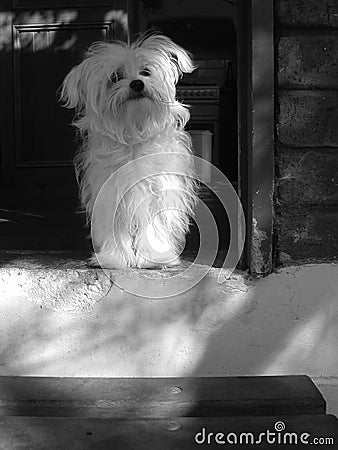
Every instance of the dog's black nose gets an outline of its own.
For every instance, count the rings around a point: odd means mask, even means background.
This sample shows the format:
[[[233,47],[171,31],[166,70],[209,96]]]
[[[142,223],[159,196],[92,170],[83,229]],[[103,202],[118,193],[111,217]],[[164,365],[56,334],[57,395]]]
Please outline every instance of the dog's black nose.
[[[141,92],[144,88],[144,82],[141,80],[137,79],[130,82],[130,88],[137,92]]]

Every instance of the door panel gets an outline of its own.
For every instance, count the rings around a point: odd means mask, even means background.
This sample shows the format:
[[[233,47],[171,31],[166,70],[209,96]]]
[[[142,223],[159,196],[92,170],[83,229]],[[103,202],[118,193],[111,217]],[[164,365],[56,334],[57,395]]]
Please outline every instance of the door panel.
[[[55,165],[68,163],[73,159],[74,145],[73,131],[69,126],[73,113],[60,108],[57,97],[57,90],[66,74],[74,64],[80,60],[84,51],[93,41],[105,39],[113,35],[113,24],[104,22],[100,24],[66,25],[61,28],[51,24],[29,25],[22,25],[14,26],[14,32],[16,47],[16,56],[14,61],[15,95],[15,124],[17,165]]]
[[[6,32],[0,43],[1,113],[5,120],[1,130],[1,184],[11,188],[6,190],[7,201],[10,191],[16,202],[14,193],[29,196],[30,201],[37,203],[46,197],[46,190],[52,192],[54,196],[63,196],[76,195],[76,187],[72,169],[72,161],[77,144],[74,129],[70,126],[74,112],[61,107],[58,101],[57,92],[67,72],[82,59],[84,53],[90,44],[95,41],[116,38],[125,40],[128,32],[127,25],[127,0],[105,1],[32,1],[17,0],[13,2],[1,2],[0,21],[6,24]]]

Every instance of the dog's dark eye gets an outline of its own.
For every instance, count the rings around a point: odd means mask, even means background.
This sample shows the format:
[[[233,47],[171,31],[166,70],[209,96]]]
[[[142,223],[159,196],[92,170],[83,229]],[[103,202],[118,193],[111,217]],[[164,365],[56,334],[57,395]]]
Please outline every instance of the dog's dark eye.
[[[150,69],[142,69],[144,70],[140,71],[140,75],[145,76],[146,76],[146,77],[151,75],[150,71],[148,70]]]
[[[119,81],[124,78],[124,74],[122,70],[117,70],[117,71],[111,74],[110,77],[110,81],[113,83],[115,83]]]

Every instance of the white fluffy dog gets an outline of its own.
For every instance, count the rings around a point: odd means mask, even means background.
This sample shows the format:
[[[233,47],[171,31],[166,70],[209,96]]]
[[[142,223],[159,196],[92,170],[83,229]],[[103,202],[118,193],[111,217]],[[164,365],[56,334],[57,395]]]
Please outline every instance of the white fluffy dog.
[[[196,188],[190,138],[184,127],[190,116],[187,107],[177,101],[175,85],[182,74],[195,69],[188,53],[167,37],[157,34],[143,36],[130,45],[120,42],[99,42],[92,45],[81,63],[73,68],[64,80],[61,97],[66,107],[76,109],[75,125],[79,129],[83,143],[75,159],[75,166],[80,186],[81,201],[91,222],[93,246],[96,253],[92,260],[107,268],[135,267],[144,268],[164,267],[178,264],[180,252],[196,200]]]

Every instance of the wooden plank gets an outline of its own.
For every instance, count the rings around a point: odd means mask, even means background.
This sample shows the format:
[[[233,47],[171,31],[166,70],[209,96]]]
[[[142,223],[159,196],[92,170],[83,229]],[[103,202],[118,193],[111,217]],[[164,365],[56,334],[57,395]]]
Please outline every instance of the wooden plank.
[[[33,377],[0,377],[0,415],[70,416],[85,417],[147,418],[156,418],[178,416],[192,416],[196,417],[215,416],[320,414],[325,414],[325,401],[309,377],[301,376],[245,377],[187,378],[55,378]]]
[[[226,446],[237,441],[235,448],[257,448],[261,449],[282,448],[302,448],[300,439],[307,440],[312,448],[329,449],[337,449],[338,435],[338,420],[332,416],[294,416],[273,418],[269,417],[206,418],[193,418],[128,420],[84,418],[12,417],[0,417],[0,441],[2,450],[31,449],[37,450],[54,449],[93,449],[97,450],[104,449],[124,450],[128,449],[147,450],[151,448],[165,450],[182,450],[203,447],[214,449],[220,447],[220,441],[224,441]],[[330,439],[326,445],[311,445],[315,438]],[[293,445],[284,446],[277,443],[289,443],[291,438]],[[276,432],[276,428],[282,430],[285,426],[285,431]],[[215,436],[220,432],[224,435],[218,435],[217,442]],[[292,433],[292,437],[286,436],[285,433]]]

